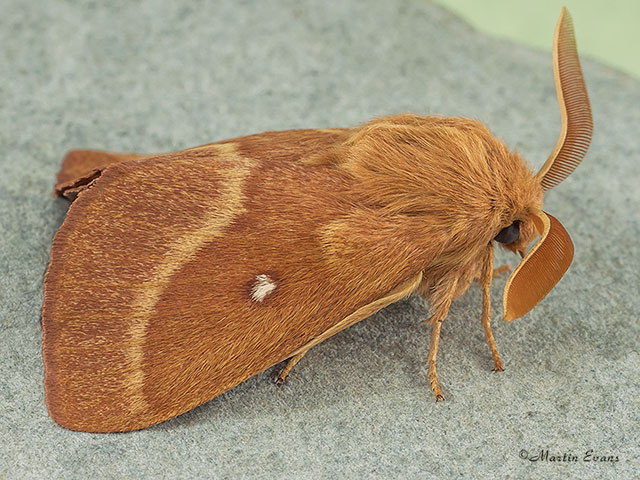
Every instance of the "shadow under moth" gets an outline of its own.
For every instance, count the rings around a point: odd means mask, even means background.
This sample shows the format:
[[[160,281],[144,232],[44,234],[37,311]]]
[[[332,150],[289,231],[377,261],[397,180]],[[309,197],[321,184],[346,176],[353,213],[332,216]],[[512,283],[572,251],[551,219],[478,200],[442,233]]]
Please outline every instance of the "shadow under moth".
[[[568,269],[574,253],[571,239],[559,221],[542,210],[543,194],[571,174],[587,152],[592,132],[592,118],[569,13],[563,9],[555,31],[553,54],[555,80],[562,118],[562,130],[555,149],[537,175],[479,122],[463,118],[423,116],[407,114],[379,118],[353,129],[317,129],[268,132],[209,144],[174,153],[154,155],[121,154],[75,149],[65,156],[54,193],[74,201],[55,237],[45,278],[42,316],[45,400],[52,419],[67,428],[92,432],[115,432],[145,428],[184,413],[274,365],[287,361],[278,379],[282,381],[310,348],[388,305],[416,292],[430,302],[432,333],[428,358],[428,377],[437,400],[444,398],[436,377],[436,358],[441,327],[453,299],[462,294],[476,278],[484,294],[481,321],[496,370],[503,370],[490,325],[490,286],[494,275],[493,260],[494,241],[523,258],[506,283],[504,294],[504,320],[522,317],[548,293]]]

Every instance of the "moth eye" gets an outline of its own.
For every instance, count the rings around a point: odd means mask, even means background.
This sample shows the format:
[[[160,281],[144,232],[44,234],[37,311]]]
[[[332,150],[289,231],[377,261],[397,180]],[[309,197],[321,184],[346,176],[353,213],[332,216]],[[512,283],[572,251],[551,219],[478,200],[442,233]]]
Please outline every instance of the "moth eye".
[[[515,242],[519,237],[519,221],[515,221],[510,225],[502,229],[493,239],[498,242],[506,245]]]

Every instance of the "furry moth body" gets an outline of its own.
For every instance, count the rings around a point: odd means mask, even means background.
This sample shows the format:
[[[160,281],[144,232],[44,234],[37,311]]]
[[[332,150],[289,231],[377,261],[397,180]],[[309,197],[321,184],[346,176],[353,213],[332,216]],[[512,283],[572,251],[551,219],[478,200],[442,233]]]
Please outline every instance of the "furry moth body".
[[[570,174],[585,154],[591,134],[591,116],[568,13],[563,9],[554,41],[554,64],[564,128],[553,154],[538,175],[479,123],[468,119],[402,115],[380,118],[357,128],[271,132],[220,142],[166,155],[115,154],[93,151],[71,151],[64,160],[55,192],[74,201],[54,240],[45,285],[43,310],[45,397],[50,414],[60,424],[71,429],[96,432],[126,431],[147,427],[186,412],[277,363],[287,360],[280,379],[315,345],[391,303],[418,291],[432,304],[432,333],[428,362],[429,379],[437,399],[442,398],[435,367],[440,327],[452,302],[477,278],[483,289],[482,323],[497,371],[503,369],[491,330],[489,291],[493,270],[493,240],[525,257],[509,278],[504,296],[506,321],[523,315],[548,293],[568,268],[574,251],[569,236],[557,220],[542,211],[543,192]],[[538,233],[541,239],[525,254],[527,247]]]

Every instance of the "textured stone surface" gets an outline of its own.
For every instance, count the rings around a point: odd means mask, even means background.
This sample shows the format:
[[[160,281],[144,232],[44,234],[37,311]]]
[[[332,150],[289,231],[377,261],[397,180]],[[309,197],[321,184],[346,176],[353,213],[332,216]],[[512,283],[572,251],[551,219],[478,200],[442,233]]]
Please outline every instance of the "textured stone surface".
[[[429,329],[421,323],[428,311],[418,298],[400,302],[315,348],[293,372],[288,385],[277,389],[263,373],[197,409],[151,429],[127,434],[98,435],[69,432],[50,420],[43,401],[40,313],[43,278],[52,237],[65,215],[67,202],[50,198],[55,173],[66,149],[83,147],[148,152],[173,150],[239,135],[286,128],[352,126],[378,115],[408,111],[423,114],[462,115],[479,119],[539,167],[554,145],[560,128],[549,51],[536,51],[480,35],[446,11],[421,1],[325,2],[194,1],[179,7],[165,2],[24,2],[4,0],[0,22],[0,372],[0,478],[210,477],[223,478],[433,478],[631,478],[638,468],[639,355],[638,350],[639,274],[640,82],[588,60],[583,62],[595,116],[595,138],[587,158],[575,174],[546,196],[546,207],[571,233],[577,250],[573,266],[547,299],[525,317],[508,325],[500,320],[503,277],[494,282],[495,335],[507,370],[491,374],[491,359],[479,323],[481,299],[477,285],[454,304],[443,328],[438,373],[448,401],[435,404],[425,373]],[[577,454],[576,463],[532,462],[519,458],[520,449]],[[618,455],[617,464],[585,463],[582,455],[591,448],[598,455]]]

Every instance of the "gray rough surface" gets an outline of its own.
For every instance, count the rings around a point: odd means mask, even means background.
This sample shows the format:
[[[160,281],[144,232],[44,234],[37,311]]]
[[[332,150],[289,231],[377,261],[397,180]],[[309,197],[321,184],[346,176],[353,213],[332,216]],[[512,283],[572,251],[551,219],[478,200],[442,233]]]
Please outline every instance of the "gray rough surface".
[[[560,128],[549,54],[483,36],[444,10],[421,1],[331,2],[196,1],[180,6],[162,2],[26,2],[2,0],[0,11],[0,165],[0,478],[554,478],[638,478],[639,361],[638,349],[640,201],[640,82],[588,60],[582,62],[592,98],[596,134],[587,159],[574,175],[547,196],[546,209],[562,220],[577,245],[574,265],[554,291],[526,317],[507,325],[500,320],[503,277],[494,282],[495,333],[507,370],[495,375],[479,322],[481,299],[477,285],[455,303],[443,328],[438,372],[448,401],[436,405],[426,378],[427,327],[420,323],[428,311],[418,298],[400,302],[313,349],[293,373],[285,389],[270,384],[268,374],[260,374],[227,393],[174,420],[140,432],[106,435],[75,433],[57,426],[48,416],[43,399],[40,312],[43,278],[52,237],[65,215],[67,202],[50,198],[55,173],[66,149],[86,147],[147,152],[174,150],[224,138],[274,129],[352,126],[378,115],[407,111],[478,118],[539,167],[554,145]],[[521,449],[580,456],[577,463],[529,462],[518,457]],[[585,463],[581,458],[589,448],[599,455],[618,455],[618,463]]]

